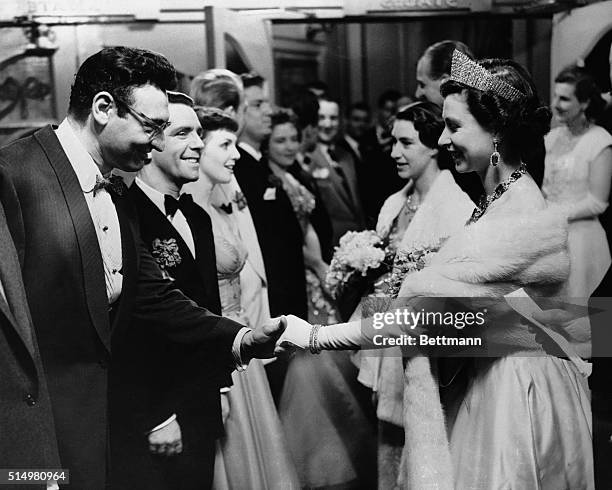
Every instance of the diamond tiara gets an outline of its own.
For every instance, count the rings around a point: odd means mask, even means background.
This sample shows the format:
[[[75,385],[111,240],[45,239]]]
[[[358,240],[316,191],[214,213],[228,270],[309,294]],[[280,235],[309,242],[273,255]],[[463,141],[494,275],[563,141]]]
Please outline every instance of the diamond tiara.
[[[451,72],[450,79],[475,89],[482,91],[490,91],[511,102],[520,101],[526,97],[523,93],[493,74],[461,52],[455,49],[452,57]]]

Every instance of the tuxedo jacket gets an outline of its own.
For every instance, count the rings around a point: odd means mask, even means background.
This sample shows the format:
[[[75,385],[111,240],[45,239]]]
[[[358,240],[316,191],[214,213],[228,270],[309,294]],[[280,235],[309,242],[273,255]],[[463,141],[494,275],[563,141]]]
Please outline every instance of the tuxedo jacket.
[[[2,206],[0,206],[0,279],[4,292],[4,298],[0,293],[0,468],[41,468],[56,469],[60,467],[50,401],[35,334],[32,325],[22,280],[20,267],[16,251],[10,236]],[[9,488],[40,488],[40,485],[17,485]]]
[[[339,170],[334,169],[319,146],[309,155],[310,161],[310,173],[316,183],[323,202],[330,216],[333,232],[333,246],[337,245],[341,237],[348,231],[360,231],[366,227],[366,221],[362,206],[355,164],[350,154],[340,147],[336,146],[334,150]],[[347,182],[347,186],[343,185],[343,180]]]
[[[121,368],[112,380],[111,426],[112,474],[113,489],[127,488],[167,489],[167,481],[179,479],[193,481],[196,488],[201,481],[198,470],[194,473],[187,461],[197,461],[197,468],[208,467],[211,473],[214,463],[213,452],[199,448],[213,447],[215,439],[223,433],[219,388],[231,385],[231,373],[215,345],[195,346],[171,343],[163,336],[151,331],[148,324],[136,321],[126,336],[127,357],[116,362]],[[175,239],[182,262],[166,271],[174,280],[174,285],[199,305],[217,314],[222,313],[217,281],[215,249],[211,221],[206,211],[191,201],[181,205],[181,211],[185,216],[193,236],[196,252],[195,260],[180,234],[161,211],[137,185],[133,183],[128,194],[136,209],[142,241],[152,252],[154,240]],[[160,458],[150,453],[146,433],[167,419],[175,413],[182,432],[188,442],[180,455],[175,456],[173,465],[160,464]]]
[[[235,175],[249,206],[261,248],[268,284],[268,292],[271,315],[294,314],[304,318],[307,313],[304,261],[302,252],[303,236],[301,228],[288,197],[278,179],[272,173],[265,161],[259,162],[240,147],[240,157],[234,168]]]
[[[76,175],[50,125],[31,135],[0,149],[0,196],[22,268],[23,278],[50,392],[60,457],[62,466],[70,469],[71,485],[82,490],[105,488],[107,474],[108,380],[111,352],[124,356],[131,347],[124,341],[134,320],[139,320],[174,342],[185,343],[214,343],[230,365],[232,343],[241,326],[198,307],[163,277],[153,258],[139,238],[138,224],[133,207],[126,197],[113,197],[120,224],[123,265],[122,295],[110,311],[107,299],[102,258],[92,219]]]

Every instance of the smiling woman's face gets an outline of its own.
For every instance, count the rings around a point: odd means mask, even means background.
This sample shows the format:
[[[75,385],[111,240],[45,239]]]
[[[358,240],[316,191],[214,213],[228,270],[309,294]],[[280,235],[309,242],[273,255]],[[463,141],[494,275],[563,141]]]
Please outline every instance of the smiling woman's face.
[[[298,131],[292,122],[286,122],[288,123],[278,124],[273,127],[269,142],[269,157],[271,161],[283,167],[289,167],[294,163],[299,147]]]
[[[457,171],[463,173],[472,172],[483,173],[489,164],[490,156],[494,149],[493,141],[494,136],[480,125],[470,112],[466,100],[466,95],[462,93],[449,94],[444,100],[443,117],[446,126],[438,142],[439,146],[446,148],[453,159]]]
[[[200,160],[200,168],[203,174],[214,184],[229,183],[233,174],[233,168],[240,155],[236,147],[236,135],[232,132],[220,128],[220,130],[212,131],[206,136],[203,149]]]

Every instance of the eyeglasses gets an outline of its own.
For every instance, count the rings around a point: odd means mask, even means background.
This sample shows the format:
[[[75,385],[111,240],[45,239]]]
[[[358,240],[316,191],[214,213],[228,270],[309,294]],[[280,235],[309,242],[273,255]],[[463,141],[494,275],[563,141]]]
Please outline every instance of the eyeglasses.
[[[116,98],[115,97],[115,102],[125,108],[139,123],[149,138],[150,142],[163,135],[164,130],[170,126],[170,121],[166,121],[160,124],[159,124],[144,114],[136,110],[129,105]]]

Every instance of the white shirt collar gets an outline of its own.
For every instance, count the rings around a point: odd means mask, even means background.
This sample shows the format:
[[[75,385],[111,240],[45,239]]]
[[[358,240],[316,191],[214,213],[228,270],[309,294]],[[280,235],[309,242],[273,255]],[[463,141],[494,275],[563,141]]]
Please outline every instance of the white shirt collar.
[[[165,195],[156,189],[150,186],[138,177],[136,177],[135,182],[138,186],[145,194],[165,216],[166,213],[165,208]]]
[[[249,154],[259,162],[260,161],[262,157],[262,153],[254,148],[253,146],[246,142],[242,141],[240,141],[237,145]]]
[[[83,192],[87,193],[92,191],[96,181],[96,177],[102,175],[98,166],[78,138],[67,119],[64,119],[55,131],[55,133],[74,170],[80,185]]]

